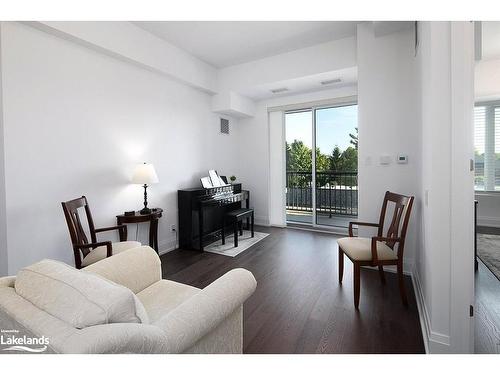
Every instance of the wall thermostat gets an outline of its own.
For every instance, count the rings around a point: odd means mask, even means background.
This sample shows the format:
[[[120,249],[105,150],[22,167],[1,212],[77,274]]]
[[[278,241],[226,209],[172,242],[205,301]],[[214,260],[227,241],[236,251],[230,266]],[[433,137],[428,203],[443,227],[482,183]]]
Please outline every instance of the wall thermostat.
[[[409,156],[405,155],[399,154],[401,155],[398,155],[397,159],[397,163],[402,164],[407,164],[408,162],[408,157]]]

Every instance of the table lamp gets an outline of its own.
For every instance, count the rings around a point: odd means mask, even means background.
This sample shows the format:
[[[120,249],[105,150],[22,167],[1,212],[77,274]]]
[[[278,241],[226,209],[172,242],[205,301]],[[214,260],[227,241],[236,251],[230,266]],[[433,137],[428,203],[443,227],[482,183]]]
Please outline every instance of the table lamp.
[[[151,214],[151,209],[147,207],[148,202],[147,201],[147,189],[148,185],[158,183],[159,180],[154,167],[152,164],[143,163],[137,166],[132,177],[132,183],[139,184],[143,185],[144,189],[144,208],[139,212],[142,214]]]

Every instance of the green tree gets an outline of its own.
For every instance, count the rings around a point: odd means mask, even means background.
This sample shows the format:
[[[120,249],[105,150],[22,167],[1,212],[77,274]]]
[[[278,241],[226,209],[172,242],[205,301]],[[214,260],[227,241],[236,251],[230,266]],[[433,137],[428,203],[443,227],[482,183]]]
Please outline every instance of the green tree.
[[[358,150],[358,127],[355,127],[355,134],[350,133],[349,136],[351,139],[350,138],[350,143],[354,146],[355,150]]]
[[[324,154],[322,154],[319,148],[316,148],[316,171],[328,171],[330,166],[330,161],[328,156]]]
[[[348,147],[347,149],[342,152],[342,171],[357,171],[358,159],[358,154],[357,149],[356,149],[352,147]]]
[[[342,167],[342,153],[339,147],[335,145],[335,147],[332,152],[332,153],[329,157],[329,170],[332,171],[340,171]]]
[[[302,141],[294,140],[291,145],[287,145],[287,169],[291,171],[310,171],[312,166],[312,162],[311,149],[306,146]]]

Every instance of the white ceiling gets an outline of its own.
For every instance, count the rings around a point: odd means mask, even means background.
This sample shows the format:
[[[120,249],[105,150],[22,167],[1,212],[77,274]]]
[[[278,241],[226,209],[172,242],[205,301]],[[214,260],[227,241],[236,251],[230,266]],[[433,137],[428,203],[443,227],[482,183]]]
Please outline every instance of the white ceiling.
[[[138,26],[169,42],[208,63],[219,68],[251,61],[333,40],[340,39],[355,35],[357,22],[349,21],[153,21],[133,23]]]
[[[482,59],[487,60],[500,59],[500,22],[490,21],[487,22],[483,21],[482,24]]]
[[[321,73],[280,82],[275,82],[263,85],[242,89],[240,93],[250,98],[258,100],[267,98],[283,96],[328,89],[339,88],[349,86],[355,86],[357,83],[357,68],[354,67],[330,72]],[[323,85],[320,82],[334,80],[339,78],[340,82]],[[288,90],[282,93],[271,93],[273,89],[285,88]]]

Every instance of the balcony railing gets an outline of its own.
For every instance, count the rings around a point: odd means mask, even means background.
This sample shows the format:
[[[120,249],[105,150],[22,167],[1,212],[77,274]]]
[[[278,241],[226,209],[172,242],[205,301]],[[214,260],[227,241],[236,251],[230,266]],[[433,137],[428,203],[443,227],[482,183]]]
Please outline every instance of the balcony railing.
[[[358,213],[358,184],[357,171],[351,171],[347,172],[316,172],[316,212],[330,216],[334,215],[343,215],[356,216]],[[286,210],[293,211],[312,212],[312,172],[307,172],[286,171],[286,185],[287,189],[286,198]]]

